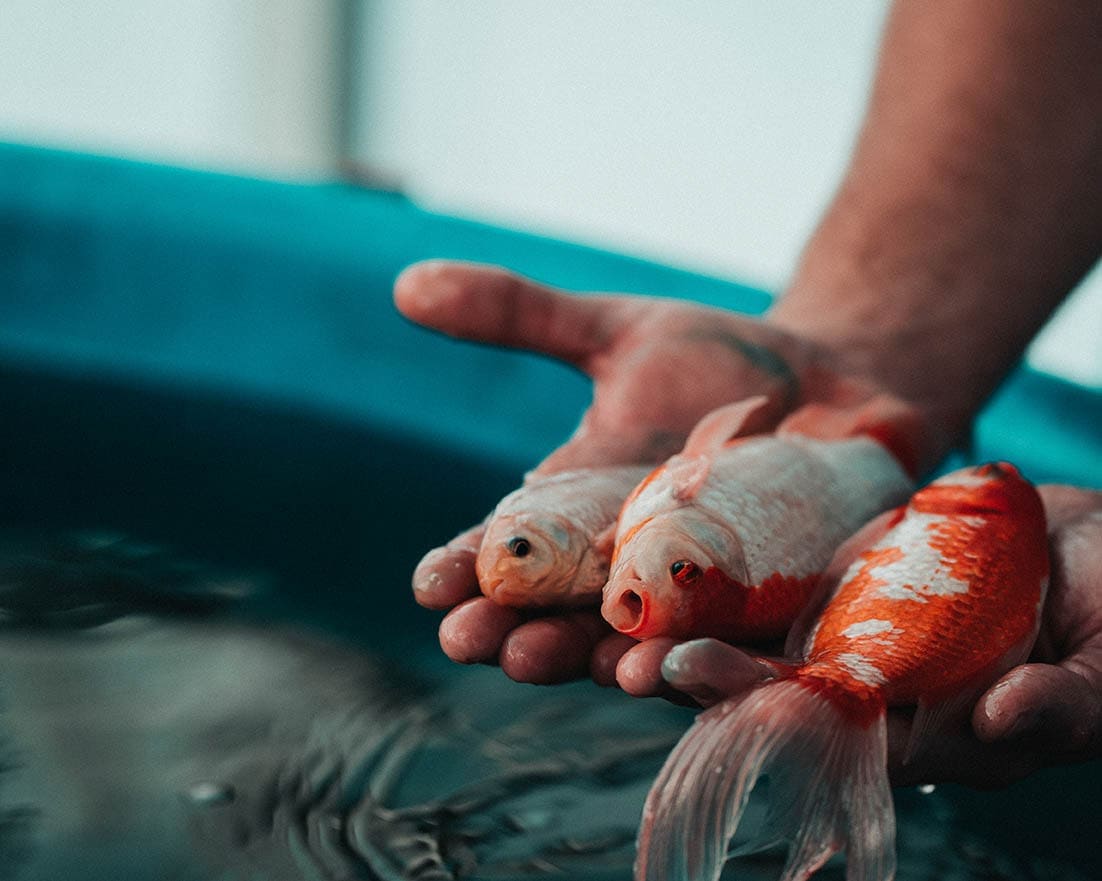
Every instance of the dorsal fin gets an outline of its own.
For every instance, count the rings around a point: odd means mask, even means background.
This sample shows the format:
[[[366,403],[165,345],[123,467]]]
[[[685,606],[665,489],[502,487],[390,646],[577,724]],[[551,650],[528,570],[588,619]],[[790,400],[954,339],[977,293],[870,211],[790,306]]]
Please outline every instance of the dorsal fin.
[[[756,433],[761,430],[752,422],[751,418],[769,404],[769,398],[763,395],[758,395],[735,403],[723,406],[705,415],[694,428],[687,439],[682,455],[688,457],[717,454],[727,441],[739,436]]]
[[[668,472],[673,484],[673,494],[676,499],[683,500],[691,498],[697,493],[707,478],[714,458],[728,441],[741,435],[750,434],[760,430],[753,417],[762,411],[769,403],[769,399],[762,394],[714,410],[704,416],[691,432],[682,453],[675,457]]]

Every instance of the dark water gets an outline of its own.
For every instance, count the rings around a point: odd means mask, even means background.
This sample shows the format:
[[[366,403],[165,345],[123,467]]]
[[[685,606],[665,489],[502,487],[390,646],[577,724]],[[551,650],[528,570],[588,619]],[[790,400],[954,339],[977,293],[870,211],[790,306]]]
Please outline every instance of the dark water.
[[[435,686],[380,655],[269,621],[260,627],[234,608],[263,600],[269,585],[220,576],[143,544],[95,535],[61,539],[10,540],[0,559],[0,684],[8,761],[0,776],[0,858],[9,877],[44,878],[449,878],[461,875],[520,877],[578,868],[588,877],[614,877],[627,863],[641,796],[682,725],[677,713],[604,698],[590,688],[547,694],[534,689],[502,689],[492,671],[467,671]]]
[[[95,381],[49,377],[9,368],[0,372],[0,531],[0,879],[270,879],[629,878],[635,828],[646,788],[692,714],[585,685],[546,689],[509,684],[497,670],[459,668],[442,660],[434,641],[436,618],[408,600],[408,575],[420,553],[487,509],[518,477],[511,469],[449,449],[340,423],[324,416],[182,392],[140,391]],[[900,879],[1077,879],[1102,877],[1096,838],[1098,774],[1096,767],[1046,774],[1001,794],[899,791]],[[731,878],[777,878],[782,861],[769,853],[728,867]],[[841,867],[831,866],[820,877],[842,878]]]

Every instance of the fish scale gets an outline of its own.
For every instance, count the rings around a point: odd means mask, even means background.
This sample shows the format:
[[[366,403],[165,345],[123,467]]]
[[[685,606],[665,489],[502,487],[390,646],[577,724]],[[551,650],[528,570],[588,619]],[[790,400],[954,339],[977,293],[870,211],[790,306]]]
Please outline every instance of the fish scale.
[[[955,681],[965,680],[989,663],[989,648],[969,638],[973,632],[1022,635],[1035,626],[1036,608],[1047,578],[1047,559],[1036,523],[1044,518],[1030,494],[1018,492],[1019,517],[984,517],[969,513],[936,515],[913,511],[844,574],[843,585],[826,611],[810,648],[809,661],[818,666],[844,650],[878,658],[877,666],[892,683],[888,701],[914,702],[929,687],[928,678],[935,673]],[[916,598],[884,598],[879,584],[891,576],[902,581],[904,572],[877,564],[877,553],[895,548],[912,562],[911,585]],[[905,622],[888,637],[846,636],[845,629],[855,621],[873,618]],[[1000,589],[1007,583],[1022,583],[1027,587],[1011,603]],[[893,650],[885,651],[885,639]]]
[[[798,578],[821,571],[825,558],[829,558],[839,543],[860,525],[899,498],[900,486],[908,485],[881,446],[865,437],[846,441],[822,441],[798,436],[752,438],[741,441],[713,465],[713,478],[700,493],[699,503],[738,524],[749,577],[756,585],[777,571]],[[869,474],[888,479],[868,480]]]

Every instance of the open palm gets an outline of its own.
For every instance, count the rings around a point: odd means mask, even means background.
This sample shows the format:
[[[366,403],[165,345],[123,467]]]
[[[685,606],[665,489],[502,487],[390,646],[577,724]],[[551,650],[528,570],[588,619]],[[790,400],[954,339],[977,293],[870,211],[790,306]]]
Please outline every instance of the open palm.
[[[767,431],[797,407],[817,403],[856,405],[880,393],[874,384],[837,371],[829,355],[761,321],[693,303],[625,295],[577,296],[553,290],[493,267],[436,261],[412,266],[399,277],[395,287],[395,305],[409,319],[455,337],[542,353],[568,362],[594,379],[593,401],[573,436],[535,469],[542,474],[582,467],[660,462],[679,450],[696,421],[714,408],[751,395],[766,395],[770,404],[757,414],[754,429]],[[616,662],[632,642],[610,635],[595,610],[530,618],[480,596],[473,566],[483,529],[478,525],[426,555],[413,576],[414,594],[422,606],[451,610],[440,626],[441,645],[449,656],[461,662],[499,662],[508,675],[524,682],[557,682],[591,673],[600,681],[611,682]]]

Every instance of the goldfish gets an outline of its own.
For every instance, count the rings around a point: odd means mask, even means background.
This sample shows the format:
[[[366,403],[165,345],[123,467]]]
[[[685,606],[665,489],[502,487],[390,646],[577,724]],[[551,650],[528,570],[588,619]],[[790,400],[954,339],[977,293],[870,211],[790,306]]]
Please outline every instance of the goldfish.
[[[717,409],[703,418],[690,435],[682,452],[651,473],[626,501],[619,519],[610,577],[603,593],[602,615],[615,629],[639,639],[664,636],[684,639],[709,636],[730,641],[762,641],[783,636],[807,601],[838,545],[873,516],[907,499],[914,485],[894,453],[876,438],[879,425],[862,413],[852,424],[817,410],[797,412],[770,434],[740,436],[749,419],[768,401],[762,396]],[[836,437],[815,437],[811,434],[828,421]]]
[[[573,470],[550,475],[530,475],[522,487],[502,499],[490,516],[476,559],[476,573],[482,593],[503,606],[530,607],[597,605],[608,576],[616,518],[624,499],[651,468],[647,466],[617,466]]]
[[[636,878],[640,881],[715,881],[752,789],[761,775],[769,775],[769,811],[760,835],[738,848],[739,854],[789,842],[784,880],[807,879],[837,851],[846,850],[848,880],[890,881],[895,871],[895,822],[886,765],[886,707],[916,706],[907,755],[912,757],[960,719],[1002,674],[1027,659],[1037,635],[1049,572],[1044,510],[1037,492],[1010,463],[995,463],[950,473],[915,493],[907,505],[874,520],[841,548],[824,583],[825,599],[814,623],[795,637],[803,643],[802,662],[702,713],[671,754],[647,798],[638,843]]]

